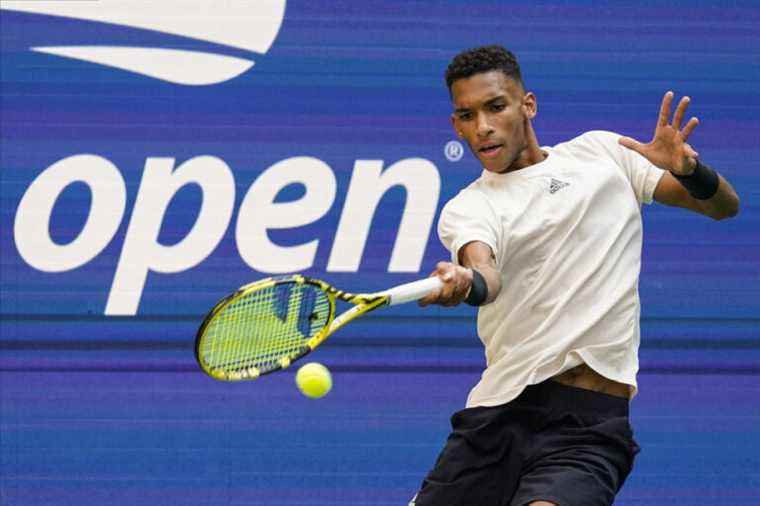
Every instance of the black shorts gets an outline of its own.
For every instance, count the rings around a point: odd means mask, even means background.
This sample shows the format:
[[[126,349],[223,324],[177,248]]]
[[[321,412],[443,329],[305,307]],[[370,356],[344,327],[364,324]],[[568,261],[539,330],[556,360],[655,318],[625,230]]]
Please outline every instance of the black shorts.
[[[630,472],[639,447],[634,440],[628,417],[628,400],[618,397],[565,385],[549,380],[539,384],[530,386],[514,400],[501,406],[468,408],[454,414],[451,419],[452,431],[432,470],[424,480],[420,490],[410,506],[523,506],[533,501],[544,500],[563,506],[609,506]]]

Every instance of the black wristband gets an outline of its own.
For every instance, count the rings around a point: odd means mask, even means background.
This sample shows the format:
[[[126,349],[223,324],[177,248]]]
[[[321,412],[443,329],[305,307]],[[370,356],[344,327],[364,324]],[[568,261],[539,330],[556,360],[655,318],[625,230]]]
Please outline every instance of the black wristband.
[[[696,160],[696,166],[694,172],[687,176],[680,175],[670,172],[688,191],[693,198],[700,200],[706,200],[714,196],[718,189],[719,185],[719,178],[717,173],[712,169],[698,160]]]
[[[487,285],[482,275],[477,270],[473,269],[472,270],[473,275],[470,290],[464,302],[472,306],[481,306],[486,300],[488,293]]]

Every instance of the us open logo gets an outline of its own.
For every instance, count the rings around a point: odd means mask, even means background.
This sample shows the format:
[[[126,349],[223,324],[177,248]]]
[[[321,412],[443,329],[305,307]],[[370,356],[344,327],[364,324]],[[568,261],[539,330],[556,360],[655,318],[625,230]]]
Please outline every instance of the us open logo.
[[[64,17],[153,31],[221,45],[263,55],[270,49],[283,22],[286,0],[229,0],[222,2],[215,0],[194,0],[191,10],[184,0],[139,1],[131,0],[100,0],[95,2],[10,0],[2,2],[2,10]],[[65,57],[116,68],[180,85],[211,85],[230,80],[249,70],[255,63],[253,59],[205,51],[171,48],[116,45],[107,45],[99,38],[91,45],[39,46],[29,48],[33,51]]]
[[[175,141],[161,143],[161,155],[147,153],[138,186],[129,188],[124,169],[105,156],[120,139],[117,134],[110,139],[84,138],[85,153],[69,148],[31,181],[19,200],[11,233],[19,256],[26,265],[42,273],[62,273],[85,267],[112,244],[117,254],[106,253],[102,260],[113,259],[113,276],[104,310],[104,315],[136,315],[150,275],[171,276],[193,269],[214,254],[220,244],[231,245],[240,264],[263,275],[291,273],[317,268],[329,273],[357,273],[370,252],[370,232],[384,195],[393,188],[402,187],[406,198],[387,263],[387,273],[418,273],[422,264],[440,197],[441,179],[433,161],[415,157],[398,160],[356,159],[348,187],[339,189],[336,173],[325,161],[313,156],[288,156],[270,164],[243,188],[232,167],[219,155],[198,153],[191,157],[173,157],[166,148]],[[3,24],[9,18],[53,28],[33,33],[39,43],[14,38],[12,52],[29,50],[86,62],[179,85],[211,85],[233,79],[252,67],[256,58],[270,50],[283,21],[285,0],[191,0],[2,1]],[[61,241],[50,224],[60,197],[73,184],[86,186],[91,200],[80,210],[86,217],[83,223],[72,224],[71,235]],[[174,196],[189,184],[199,188],[201,197],[192,226],[169,243],[158,240],[166,219],[171,221]],[[300,228],[317,222],[332,212],[338,219],[329,238],[301,233]],[[277,199],[281,190],[295,184],[304,188],[301,197],[284,202]],[[269,230],[290,231],[294,240],[281,243],[270,236]],[[3,45],[3,55],[11,52]]]

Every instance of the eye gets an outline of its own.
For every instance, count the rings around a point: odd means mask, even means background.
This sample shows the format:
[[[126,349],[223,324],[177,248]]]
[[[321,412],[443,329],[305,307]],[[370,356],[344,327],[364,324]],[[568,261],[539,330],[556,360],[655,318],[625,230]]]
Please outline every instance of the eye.
[[[497,112],[501,111],[505,109],[506,105],[502,103],[496,103],[491,105],[491,110]]]
[[[467,113],[463,113],[459,114],[458,118],[461,120],[466,121],[472,118],[472,114],[468,112]]]

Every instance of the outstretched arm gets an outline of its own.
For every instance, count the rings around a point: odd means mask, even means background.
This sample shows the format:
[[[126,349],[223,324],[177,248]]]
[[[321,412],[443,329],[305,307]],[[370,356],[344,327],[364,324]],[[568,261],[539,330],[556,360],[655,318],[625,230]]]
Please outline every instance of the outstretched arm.
[[[420,306],[425,306],[429,304],[438,304],[446,306],[454,306],[464,301],[468,294],[472,285],[473,275],[472,269],[478,270],[487,285],[487,295],[484,304],[492,302],[501,291],[501,279],[492,250],[487,244],[479,241],[471,241],[459,250],[459,265],[448,262],[439,262],[431,275],[437,275],[445,283],[442,287],[419,301]]]
[[[694,185],[693,179],[702,178],[705,174],[705,166],[699,167],[698,154],[686,141],[699,123],[697,117],[692,117],[681,130],[681,124],[687,107],[690,101],[689,97],[683,97],[678,104],[671,123],[669,123],[671,104],[673,100],[673,93],[669,90],[663,98],[653,140],[645,144],[628,137],[621,137],[618,143],[637,152],[646,158],[654,165],[669,172],[663,175],[654,192],[654,200],[664,204],[689,209],[717,220],[734,216],[738,213],[739,199],[731,184],[721,176],[717,174],[717,187],[712,195],[706,198],[696,198],[687,188]]]

